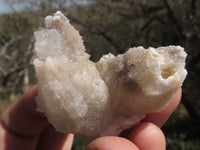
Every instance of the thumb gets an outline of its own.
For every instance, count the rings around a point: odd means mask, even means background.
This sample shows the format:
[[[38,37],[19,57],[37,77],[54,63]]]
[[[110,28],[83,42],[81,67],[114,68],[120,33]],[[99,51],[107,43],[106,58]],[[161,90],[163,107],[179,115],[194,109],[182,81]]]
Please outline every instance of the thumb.
[[[87,146],[86,150],[139,150],[136,145],[129,140],[121,137],[109,136],[105,136],[107,137],[102,137],[97,139],[91,143]]]

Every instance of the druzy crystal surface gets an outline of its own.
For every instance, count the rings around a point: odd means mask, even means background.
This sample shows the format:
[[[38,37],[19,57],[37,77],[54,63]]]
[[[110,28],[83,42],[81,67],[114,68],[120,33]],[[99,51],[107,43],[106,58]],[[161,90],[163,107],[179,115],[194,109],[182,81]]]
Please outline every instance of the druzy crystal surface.
[[[34,56],[32,60],[35,68],[38,81],[38,86],[39,98],[37,98],[38,110],[44,112],[50,122],[58,131],[66,133],[74,133],[83,136],[92,136],[115,135],[119,134],[124,129],[129,128],[138,123],[148,113],[160,111],[166,105],[181,86],[186,76],[185,64],[186,54],[181,46],[171,46],[155,48],[151,47],[147,49],[140,47],[130,48],[126,53],[115,56],[111,54],[104,55],[96,64],[89,60],[89,54],[86,53],[82,38],[77,30],[72,26],[67,18],[59,11],[52,16],[45,17],[45,28],[39,30],[34,33],[35,37]]]

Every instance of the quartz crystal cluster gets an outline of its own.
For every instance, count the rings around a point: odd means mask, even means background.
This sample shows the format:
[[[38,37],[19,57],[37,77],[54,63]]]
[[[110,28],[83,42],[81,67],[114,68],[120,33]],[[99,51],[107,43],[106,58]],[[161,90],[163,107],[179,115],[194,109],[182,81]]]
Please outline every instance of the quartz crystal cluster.
[[[45,17],[45,28],[39,30],[34,33],[35,37],[34,55],[32,62],[35,68],[38,81],[38,86],[39,98],[36,99],[38,106],[37,110],[44,112],[51,124],[55,127],[57,131],[68,133],[74,133],[83,136],[92,136],[115,135],[119,134],[124,129],[129,128],[138,123],[148,113],[160,111],[166,105],[182,84],[186,76],[185,63],[186,54],[181,46],[173,46],[154,48],[151,47],[147,49],[140,47],[130,48],[126,53],[115,56],[111,54],[104,55],[96,64],[89,60],[89,54],[86,53],[82,38],[77,30],[70,24],[68,19],[59,11],[52,16]]]

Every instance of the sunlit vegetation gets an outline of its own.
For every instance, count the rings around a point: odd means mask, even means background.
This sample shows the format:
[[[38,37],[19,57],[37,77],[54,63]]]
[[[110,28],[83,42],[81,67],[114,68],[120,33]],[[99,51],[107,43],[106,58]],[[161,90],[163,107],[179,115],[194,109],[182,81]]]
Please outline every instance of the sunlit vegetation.
[[[83,37],[87,51],[92,55],[91,59],[97,61],[101,55],[110,52],[116,55],[125,51],[130,47],[143,45],[145,47],[154,46],[154,47],[170,45],[181,45],[188,52],[187,63],[188,76],[183,86],[183,95],[181,105],[163,128],[165,134],[167,139],[167,150],[186,150],[200,149],[200,119],[200,67],[200,1],[194,0],[113,0],[106,1],[102,0],[89,0],[85,4],[76,3],[76,0],[69,2],[69,0],[49,0],[45,1],[41,0],[34,1],[29,0],[29,4],[24,5],[23,9],[6,13],[0,15],[0,113],[10,104],[17,99],[29,88],[37,82],[35,76],[33,67],[30,63],[34,41],[33,32],[43,26],[43,19],[46,15],[54,13],[58,9],[64,12],[73,25],[78,29]],[[89,139],[76,138],[74,143],[73,150],[79,150],[84,149],[85,145],[91,140]],[[15,5],[19,1],[9,0],[6,2],[10,6]],[[23,3],[19,3],[19,4],[22,9]],[[165,73],[166,77],[169,75]]]

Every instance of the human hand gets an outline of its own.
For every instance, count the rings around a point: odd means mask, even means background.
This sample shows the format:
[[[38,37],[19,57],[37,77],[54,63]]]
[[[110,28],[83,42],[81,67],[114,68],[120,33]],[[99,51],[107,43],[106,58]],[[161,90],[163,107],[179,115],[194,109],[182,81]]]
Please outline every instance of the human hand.
[[[49,123],[46,118],[42,113],[36,111],[35,95],[37,97],[37,87],[35,86],[25,94],[22,98],[11,105],[2,113],[0,120],[0,150],[39,150],[70,150],[72,145],[73,139],[73,134],[65,134],[57,132],[55,130]],[[162,132],[159,127],[161,127],[176,108],[180,102],[181,94],[181,89],[177,93],[167,106],[160,112],[156,113],[148,114],[142,122],[132,129],[128,131],[125,135],[126,138],[110,136],[99,138],[88,145],[87,150],[114,150],[124,150],[122,149],[130,150],[165,150],[165,138]]]
[[[122,134],[123,138],[121,137],[116,137],[112,136],[108,137],[103,137],[98,139],[94,141],[90,144],[88,145],[87,150],[165,150],[166,148],[166,144],[165,137],[163,133],[160,128],[167,120],[177,107],[179,105],[181,98],[182,91],[179,89],[173,98],[163,110],[159,112],[155,113],[147,114],[145,118],[137,125],[131,129],[130,129],[126,131]]]

